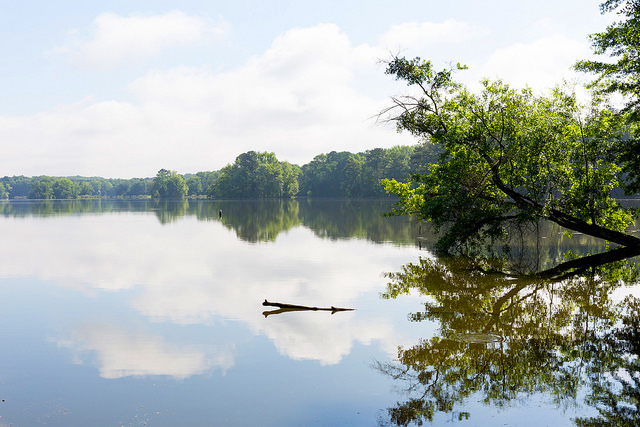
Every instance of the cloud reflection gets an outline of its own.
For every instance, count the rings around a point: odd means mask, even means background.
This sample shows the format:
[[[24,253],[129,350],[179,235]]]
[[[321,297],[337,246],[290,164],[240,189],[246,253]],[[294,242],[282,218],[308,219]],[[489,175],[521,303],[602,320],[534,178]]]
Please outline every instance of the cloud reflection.
[[[237,239],[234,233],[217,221],[202,222],[190,217],[163,227],[153,215],[119,213],[29,220],[5,218],[0,221],[0,233],[13,244],[0,248],[0,277],[33,277],[92,296],[104,292],[119,293],[124,303],[154,323],[209,326],[230,321],[238,322],[255,334],[269,336],[280,353],[294,359],[315,360],[322,364],[336,364],[351,351],[354,343],[369,344],[375,342],[386,352],[393,354],[401,338],[392,321],[376,313],[361,311],[331,315],[327,313],[302,313],[265,319],[261,302],[265,299],[303,305],[358,307],[358,300],[364,295],[377,294],[384,286],[383,271],[394,271],[416,255],[416,249],[374,244],[363,240],[332,240],[316,238],[310,229],[298,227],[279,235],[276,243],[250,245]],[[179,379],[202,373],[214,367],[227,368],[233,364],[230,353],[219,357],[199,350],[170,347],[161,338],[129,333],[113,327],[90,325],[80,327],[68,347],[81,354],[93,351],[102,377],[109,378],[136,375],[169,375]],[[229,348],[234,344],[231,336]]]
[[[373,341],[380,341],[390,354],[398,348],[393,326],[380,320],[358,320],[356,313],[339,313],[332,315],[325,312],[298,312],[270,318],[264,328],[264,332],[274,343],[279,352],[295,360],[316,360],[323,365],[330,365],[339,363],[343,357],[350,353],[354,343],[369,344]]]
[[[88,354],[95,353],[95,362],[102,378],[113,379],[134,376],[162,375],[182,379],[195,375],[202,374],[213,368],[227,369],[234,365],[233,357],[230,352],[210,349],[206,352],[200,349],[190,348],[179,348],[165,343],[162,337],[139,332],[131,332],[117,326],[101,323],[94,323],[85,325],[73,333],[71,340],[60,340],[56,343],[61,347],[70,349],[73,353],[75,363],[83,364]]]

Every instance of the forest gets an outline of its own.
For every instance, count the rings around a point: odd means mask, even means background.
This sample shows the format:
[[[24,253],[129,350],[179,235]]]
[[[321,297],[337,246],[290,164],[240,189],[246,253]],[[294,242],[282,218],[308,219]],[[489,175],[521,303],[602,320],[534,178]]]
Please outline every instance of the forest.
[[[302,166],[278,160],[275,153],[250,151],[239,155],[234,162],[218,170],[183,174],[165,169],[160,169],[155,177],[124,179],[110,179],[99,177],[6,176],[0,179],[0,199],[68,199],[91,198],[177,198],[192,197],[226,199],[261,199],[307,197],[339,197],[366,198],[387,196],[385,190],[379,183],[381,179],[405,180],[410,174],[426,171],[429,165],[436,162],[439,154],[438,147],[424,143],[412,146],[397,146],[389,149],[377,148],[358,153],[344,152],[332,152],[315,156],[312,161]]]

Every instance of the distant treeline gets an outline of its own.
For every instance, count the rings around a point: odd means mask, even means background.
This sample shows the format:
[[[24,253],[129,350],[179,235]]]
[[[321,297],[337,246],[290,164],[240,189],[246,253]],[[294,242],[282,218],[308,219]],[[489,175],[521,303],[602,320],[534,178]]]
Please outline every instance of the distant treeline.
[[[398,146],[387,149],[378,148],[359,153],[343,152],[332,152],[316,156],[310,163],[301,166],[278,160],[274,153],[249,151],[238,156],[234,162],[217,171],[199,172],[195,174],[184,174],[162,169],[152,178],[114,179],[75,176],[67,177],[38,176],[34,177],[17,176],[0,178],[0,199],[15,198],[44,199],[117,198],[154,197],[160,198],[205,197],[223,199],[257,198],[328,197],[377,197],[385,195],[384,189],[377,184],[381,178],[404,180],[410,173],[425,172],[429,164],[436,162],[438,154],[437,147],[429,144],[421,144],[414,146]]]

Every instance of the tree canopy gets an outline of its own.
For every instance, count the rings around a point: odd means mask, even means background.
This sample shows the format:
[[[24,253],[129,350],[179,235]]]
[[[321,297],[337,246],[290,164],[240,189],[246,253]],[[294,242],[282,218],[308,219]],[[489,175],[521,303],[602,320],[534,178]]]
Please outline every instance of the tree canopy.
[[[557,87],[545,95],[535,95],[531,89],[516,90],[501,81],[482,80],[482,90],[476,94],[454,80],[452,69],[436,71],[430,61],[395,57],[388,65],[386,72],[418,89],[419,94],[393,98],[394,104],[382,113],[388,120],[395,121],[399,131],[407,131],[421,139],[442,148],[438,162],[422,173],[413,173],[409,182],[384,181],[387,193],[400,196],[395,214],[416,213],[421,220],[430,221],[443,232],[436,249],[442,252],[465,250],[486,239],[501,240],[507,237],[511,226],[538,219],[550,220],[569,230],[598,237],[623,245],[639,246],[640,240],[623,232],[635,219],[635,212],[622,208],[611,195],[611,190],[624,182],[620,149],[630,137],[625,115],[615,113],[603,97],[593,95],[588,105],[581,105],[571,88]]]
[[[174,171],[170,171],[162,168],[157,174],[153,181],[153,195],[160,198],[184,198],[188,192],[186,181],[183,176]]]
[[[9,194],[3,183],[0,182],[0,199],[4,199],[8,198],[8,194]]]
[[[603,32],[592,34],[590,38],[594,52],[599,55],[607,55],[617,61],[605,60],[585,60],[577,62],[575,68],[581,71],[597,74],[597,78],[590,86],[603,93],[617,93],[623,95],[627,101],[623,111],[627,113],[630,120],[637,128],[637,123],[640,118],[640,0],[608,0],[600,5],[602,13],[608,13],[616,11],[623,19],[608,26]],[[635,192],[640,192],[640,140],[635,136],[626,140],[619,148],[623,171],[627,174],[628,179],[626,185],[629,190]]]
[[[300,168],[287,162],[279,162],[274,153],[249,151],[238,156],[233,164],[228,165],[221,170],[217,180],[207,190],[208,195],[219,198],[290,198],[298,194],[298,176],[300,172]]]
[[[313,160],[301,167],[286,161],[278,160],[274,153],[249,151],[238,155],[235,162],[215,171],[203,171],[192,174],[181,175],[163,168],[155,178],[109,178],[72,176],[59,178],[46,176],[32,177],[17,176],[0,178],[0,184],[5,188],[4,197],[45,199],[58,198],[142,198],[153,196],[160,198],[182,197],[183,189],[181,182],[184,178],[187,189],[185,195],[192,197],[207,197],[231,199],[248,198],[265,199],[269,198],[316,197],[386,197],[384,189],[378,185],[381,178],[405,179],[412,170],[418,170],[435,159],[436,153],[431,145],[420,144],[413,146],[396,146],[389,148],[376,148],[357,153],[334,151],[317,155]],[[65,180],[57,184],[60,191],[54,195],[53,186],[57,180]],[[179,190],[176,194],[168,195],[169,185],[175,185],[172,191]],[[63,187],[69,191],[62,191]]]
[[[640,0],[607,0],[600,5],[601,13],[616,12],[625,19],[610,24],[603,32],[592,34],[590,37],[594,53],[601,55],[608,55],[617,59],[617,61],[585,60],[577,62],[576,68],[582,71],[594,73],[599,75],[593,85],[599,85],[606,93],[618,92],[629,97],[626,109],[635,112],[637,118],[640,108]]]

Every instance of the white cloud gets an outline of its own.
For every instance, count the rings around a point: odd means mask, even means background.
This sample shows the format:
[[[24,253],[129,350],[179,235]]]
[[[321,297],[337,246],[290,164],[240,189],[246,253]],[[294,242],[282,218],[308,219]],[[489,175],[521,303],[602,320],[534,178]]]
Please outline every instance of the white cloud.
[[[0,117],[0,141],[6,141],[0,167],[7,175],[83,175],[113,177],[153,176],[162,167],[184,173],[218,169],[233,161],[237,155],[250,150],[275,152],[280,159],[303,165],[318,154],[334,150],[358,152],[373,148],[416,143],[412,135],[396,133],[393,126],[377,124],[372,117],[389,104],[388,97],[405,90],[405,86],[384,74],[377,60],[387,57],[394,43],[403,43],[411,49],[433,52],[436,58],[457,57],[459,48],[471,49],[470,39],[481,37],[488,31],[463,22],[450,20],[439,23],[413,23],[396,25],[380,38],[380,46],[353,45],[349,37],[334,24],[292,29],[279,35],[264,52],[249,57],[244,63],[230,69],[177,66],[166,69],[150,70],[128,84],[129,100],[84,100],[32,115]],[[550,86],[557,83],[576,58],[585,57],[588,45],[560,35],[546,37],[530,43],[519,43],[500,49],[457,76],[473,86],[482,77],[500,77],[512,85]],[[109,16],[102,28],[91,41],[78,45],[75,53],[87,61],[100,45],[109,45],[115,54],[105,56],[116,62],[138,51],[156,51],[178,39],[183,43],[197,39],[211,28],[198,18],[174,12],[161,17],[137,18]],[[120,25],[129,34],[147,25],[150,36],[127,46],[108,36]],[[172,37],[158,34],[159,22],[176,22]],[[178,36],[182,27],[186,33]]]
[[[208,25],[206,21],[199,17],[188,15],[180,11],[173,11],[163,15],[149,16],[135,16],[124,17],[111,13],[102,13],[94,20],[91,37],[87,40],[82,38],[79,31],[74,31],[69,45],[54,49],[54,53],[67,54],[75,63],[94,68],[101,68],[114,66],[129,60],[136,60],[153,56],[167,48],[197,43],[209,37],[225,35],[229,30],[229,25],[224,21],[215,26]]]
[[[588,45],[562,35],[555,35],[542,38],[530,43],[517,43],[497,50],[489,57],[481,68],[474,74],[493,79],[500,78],[509,84],[518,87],[528,86],[541,89],[550,88],[560,83],[564,77],[569,80],[584,77],[572,71],[571,67],[578,59],[588,57],[589,53]]]
[[[376,68],[378,50],[365,46],[352,46],[348,37],[335,26],[327,24],[305,29],[293,29],[279,36],[263,54],[251,57],[243,65],[220,73],[207,67],[179,67],[148,72],[127,86],[135,101],[88,101],[67,105],[31,116],[0,117],[0,141],[19,141],[11,156],[3,156],[0,167],[6,174],[95,175],[110,177],[152,176],[162,167],[185,173],[218,169],[234,160],[237,155],[249,150],[275,152],[280,159],[304,165],[318,154],[334,150],[362,151],[373,148],[415,142],[409,135],[398,135],[391,126],[376,125],[372,118],[387,102],[387,94],[375,97],[365,95],[354,89],[365,80],[368,88],[391,80]]]
[[[380,37],[379,43],[381,47],[388,49],[393,53],[407,49],[411,49],[414,51],[432,51],[434,46],[458,44],[482,37],[489,33],[488,29],[472,25],[468,23],[454,20],[447,20],[441,23],[427,22],[418,22],[404,23],[392,26],[387,33]]]

